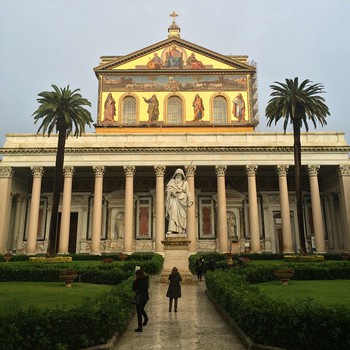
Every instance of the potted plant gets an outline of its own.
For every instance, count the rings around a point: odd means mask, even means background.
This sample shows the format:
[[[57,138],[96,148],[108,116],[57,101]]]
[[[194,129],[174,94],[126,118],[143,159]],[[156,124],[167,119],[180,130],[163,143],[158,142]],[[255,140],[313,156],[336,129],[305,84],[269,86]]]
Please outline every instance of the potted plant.
[[[228,252],[226,253],[224,253],[226,259],[227,265],[228,267],[232,267],[233,265],[233,257],[232,253]]]
[[[60,280],[65,282],[67,288],[68,287],[72,287],[72,282],[76,279],[78,275],[77,271],[70,269],[62,269],[59,274],[59,278]]]
[[[9,252],[8,252],[4,254],[3,258],[5,262],[7,262],[11,260],[12,258],[12,254]]]
[[[286,268],[282,269],[279,269],[274,272],[274,274],[282,283],[282,285],[288,285],[288,282],[290,278],[294,275],[294,270],[290,268]]]
[[[121,261],[125,261],[127,259],[128,255],[123,253],[120,253],[119,256],[119,260]]]

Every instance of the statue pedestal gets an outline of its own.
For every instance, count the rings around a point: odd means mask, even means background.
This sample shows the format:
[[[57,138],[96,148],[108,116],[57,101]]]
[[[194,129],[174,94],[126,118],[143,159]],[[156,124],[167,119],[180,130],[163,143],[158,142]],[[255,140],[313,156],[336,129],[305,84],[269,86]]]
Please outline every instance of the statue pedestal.
[[[240,252],[239,243],[237,242],[233,242],[235,243],[231,243],[231,250],[232,254],[239,254]]]
[[[167,234],[165,240],[161,241],[164,246],[164,263],[163,270],[160,277],[160,281],[163,283],[167,283],[169,274],[170,274],[173,267],[177,267],[181,275],[182,279],[182,283],[193,283],[193,276],[189,269],[188,252],[188,246],[191,241],[188,240],[186,235],[178,234]]]

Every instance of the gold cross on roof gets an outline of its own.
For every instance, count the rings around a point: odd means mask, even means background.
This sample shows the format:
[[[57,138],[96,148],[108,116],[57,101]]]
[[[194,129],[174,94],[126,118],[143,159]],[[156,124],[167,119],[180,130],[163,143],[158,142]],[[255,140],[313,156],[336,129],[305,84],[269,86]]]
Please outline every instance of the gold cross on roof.
[[[170,14],[170,17],[173,17],[173,23],[176,23],[175,20],[176,17],[178,17],[178,15],[174,10],[173,13]]]

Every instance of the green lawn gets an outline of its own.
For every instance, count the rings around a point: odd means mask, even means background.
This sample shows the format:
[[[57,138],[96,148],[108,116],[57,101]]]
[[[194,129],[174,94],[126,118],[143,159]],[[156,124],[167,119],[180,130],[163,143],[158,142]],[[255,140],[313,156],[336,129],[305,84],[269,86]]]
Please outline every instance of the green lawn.
[[[349,296],[350,284],[350,280],[316,280],[310,281],[294,280],[290,280],[288,286],[283,286],[280,281],[272,281],[264,283],[258,283],[253,285],[257,287],[264,293],[270,297],[277,300],[294,301],[298,301],[298,298],[311,298],[318,303],[327,304],[339,304],[350,307],[350,300]]]
[[[40,308],[67,308],[81,305],[87,297],[93,297],[101,293],[106,292],[112,289],[113,285],[106,285],[85,283],[73,282],[71,288],[67,288],[64,282],[0,282],[0,312],[4,309],[9,302],[17,301],[24,307],[34,306]]]

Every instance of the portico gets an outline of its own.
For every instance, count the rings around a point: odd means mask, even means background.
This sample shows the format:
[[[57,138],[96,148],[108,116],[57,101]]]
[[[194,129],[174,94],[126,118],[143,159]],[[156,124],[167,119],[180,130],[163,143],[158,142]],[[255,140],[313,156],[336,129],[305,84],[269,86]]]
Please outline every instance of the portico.
[[[193,197],[193,205],[188,209],[186,230],[187,254],[199,252],[245,252],[298,253],[299,245],[294,179],[293,134],[274,132],[259,132],[255,130],[259,123],[256,64],[245,55],[223,55],[182,39],[174,12],[167,39],[123,56],[103,56],[94,71],[98,80],[98,105],[94,131],[77,138],[69,137],[66,143],[64,163],[64,181],[59,209],[57,240],[57,254],[88,253],[94,254],[113,253],[153,252],[164,254],[165,248],[163,243],[168,225],[165,215],[165,185],[178,167],[182,169]],[[8,134],[4,145],[0,150],[3,159],[0,163],[0,254],[8,251],[27,254],[46,253],[49,234],[57,137],[28,134]],[[350,174],[349,147],[342,132],[310,132],[301,135],[302,155],[302,190],[305,232],[309,252],[338,253],[350,251]]]
[[[291,178],[293,169],[292,154],[292,136],[281,134],[236,134],[233,142],[229,134],[185,135],[189,141],[182,147],[184,135],[170,134],[141,136],[137,135],[84,135],[85,141],[95,146],[88,149],[80,148],[82,139],[68,139],[64,183],[60,208],[61,218],[58,253],[68,253],[70,212],[78,212],[75,253],[89,252],[95,254],[110,252],[154,251],[162,254],[164,247],[161,242],[165,236],[164,197],[164,185],[176,168],[182,165],[191,188],[194,192],[194,204],[188,212],[188,228],[189,252],[206,251],[229,252],[233,235],[237,236],[240,251],[263,252],[296,252],[298,247],[294,189]],[[54,138],[49,138],[39,147],[28,149],[24,152],[15,146],[24,138],[18,134],[7,138],[8,153],[1,165],[1,193],[6,195],[1,202],[1,213],[11,213],[6,231],[12,233],[2,240],[2,251],[11,249],[28,254],[44,253],[48,235],[51,194],[52,167],[54,163]],[[337,215],[333,208],[344,206],[341,227],[345,228],[349,220],[349,213],[346,209],[349,190],[349,171],[345,165],[347,147],[345,141],[333,133],[315,134],[304,135],[305,154],[303,152],[304,176],[306,205],[308,238],[311,250],[311,237],[315,237],[317,252],[346,250],[348,242],[340,234],[340,224],[333,227]],[[274,220],[276,212],[280,214],[283,236],[278,236]],[[132,148],[110,146],[125,138],[129,138]],[[322,158],[329,159],[321,164],[313,164],[315,156],[319,157],[323,150]],[[37,136],[25,135],[25,140],[35,145]],[[242,147],[243,141],[248,139],[251,145],[248,151]],[[327,157],[337,149],[340,157]],[[283,241],[283,251],[279,250],[278,239]],[[234,213],[234,227],[228,218]],[[122,218],[123,224],[118,226],[117,215]],[[41,152],[48,153],[44,162]],[[144,143],[154,146],[144,149]],[[25,231],[24,235],[20,234],[19,226]],[[324,145],[333,145],[331,150]],[[6,242],[12,242],[10,248]]]

